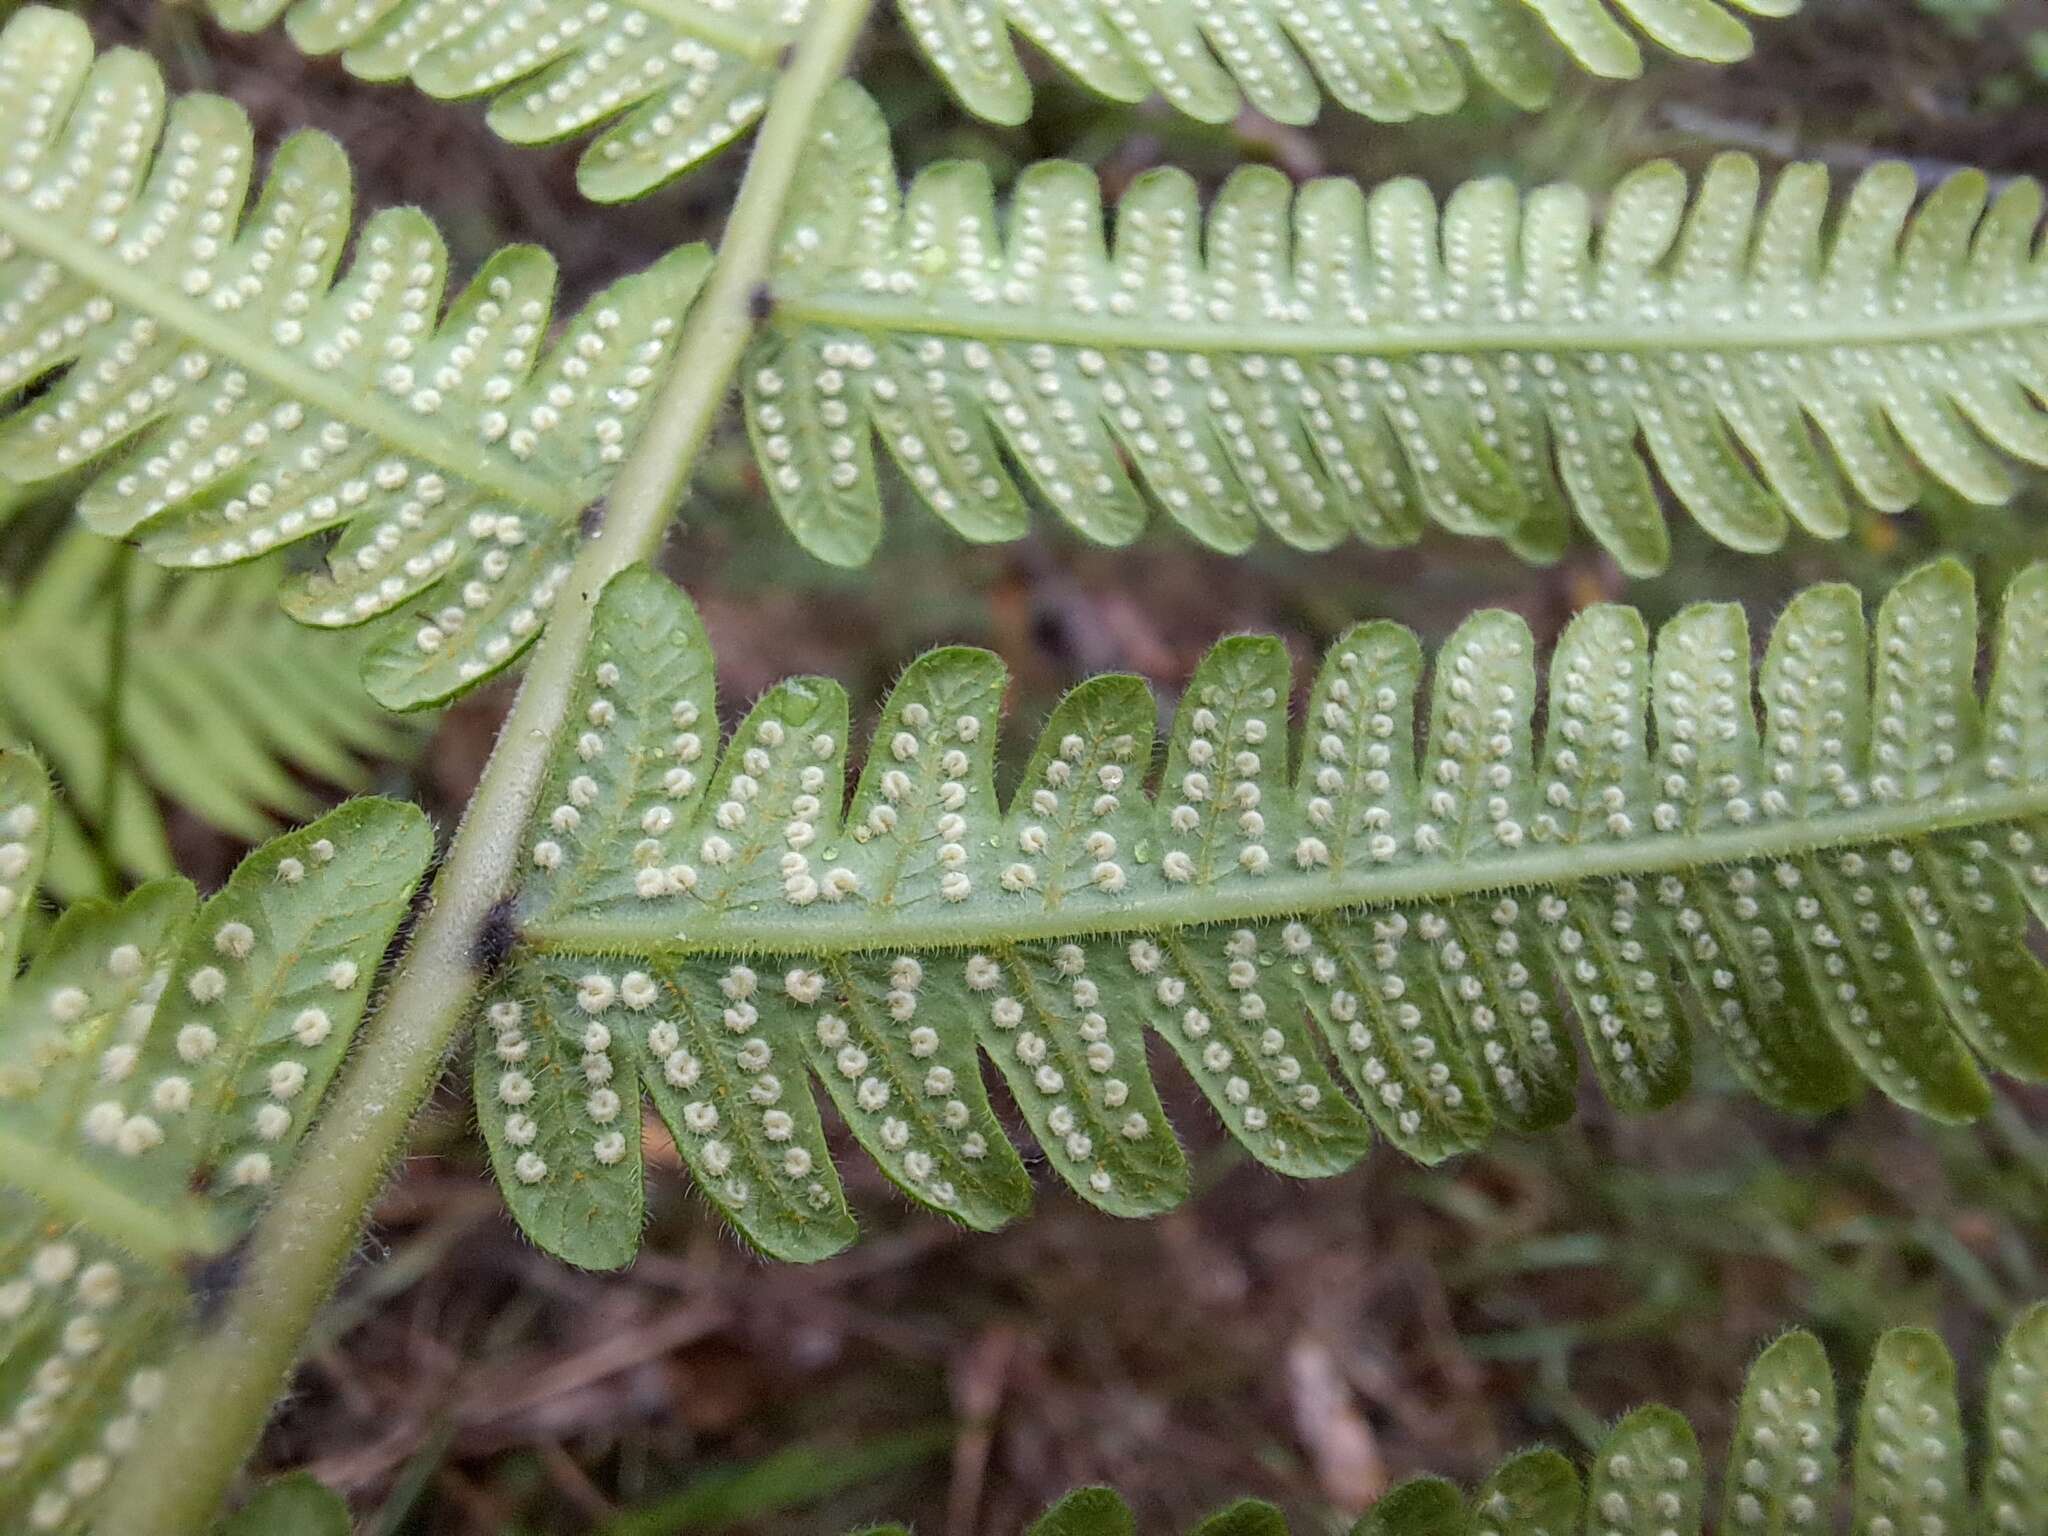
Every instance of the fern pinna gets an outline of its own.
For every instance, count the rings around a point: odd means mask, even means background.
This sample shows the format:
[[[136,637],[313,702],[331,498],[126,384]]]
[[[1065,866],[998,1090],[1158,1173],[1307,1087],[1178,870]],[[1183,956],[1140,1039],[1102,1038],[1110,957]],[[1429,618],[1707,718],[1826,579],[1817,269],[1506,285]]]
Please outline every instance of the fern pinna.
[[[1726,62],[1748,54],[1752,36],[1738,16],[1789,16],[1799,0],[1322,0],[1176,0],[1139,6],[1109,0],[900,0],[898,13],[934,68],[971,112],[1004,124],[1027,119],[1033,91],[1011,39],[1014,31],[1095,92],[1131,103],[1155,94],[1196,119],[1227,122],[1245,103],[1283,123],[1313,120],[1325,91],[1347,108],[1383,122],[1451,112],[1467,99],[1469,73],[1521,108],[1548,102],[1564,58],[1597,75],[1628,78],[1642,72],[1640,37],[1681,56]],[[806,0],[728,0],[713,6],[678,0],[463,0],[209,0],[223,24],[252,31],[283,16],[294,41],[311,53],[339,52],[352,73],[379,82],[407,77],[437,97],[491,96],[490,127],[510,142],[539,143],[600,129],[579,164],[579,187],[593,200],[628,200],[696,165],[746,131],[763,111],[783,51],[807,18]]]
[[[0,753],[0,1530],[86,1532],[92,1503],[165,1395],[164,1363],[192,1306],[188,1267],[224,1253],[247,1228],[323,1098],[362,1015],[381,961],[432,850],[425,818],[412,806],[360,799],[254,852],[219,893],[202,904],[182,879],[147,884],[119,903],[81,901],[59,919],[17,977],[18,946],[49,845],[52,799],[42,766],[24,753]]]
[[[1901,164],[1869,172],[1832,216],[1825,171],[1794,166],[1767,193],[1748,157],[1720,157],[1693,189],[1671,163],[1646,165],[1618,185],[1597,228],[1587,194],[1562,185],[1522,194],[1503,179],[1468,183],[1440,209],[1420,182],[1291,184],[1278,170],[1240,170],[1203,217],[1191,178],[1170,169],[1145,173],[1124,193],[1107,250],[1095,173],[1072,163],[1028,167],[999,217],[985,170],[968,162],[938,165],[901,192],[879,109],[849,84],[822,113],[821,142],[781,242],[774,310],[745,373],[748,424],[781,515],[807,549],[835,563],[860,563],[878,541],[882,506],[871,440],[878,437],[931,513],[971,540],[1018,538],[1028,525],[1022,482],[1085,536],[1119,544],[1139,533],[1151,503],[1204,544],[1235,552],[1265,531],[1298,548],[1412,544],[1429,526],[1503,539],[1532,560],[1559,554],[1575,517],[1632,574],[1662,570],[1670,542],[1652,468],[1701,528],[1736,550],[1776,550],[1791,527],[1839,538],[1857,501],[1896,513],[1919,499],[1922,468],[1971,499],[1996,503],[2013,490],[1997,451],[2048,463],[2040,188],[2021,180],[1990,201],[1983,176],[1957,175],[1915,211],[1916,178]]]
[[[1347,1168],[1379,1134],[1428,1162],[1571,1114],[1578,1079],[1566,999],[1606,1094],[1632,1112],[1668,1104],[1687,1087],[1692,1034],[1712,1035],[1751,1089],[1791,1111],[1834,1108],[1869,1081],[1919,1113],[1960,1121],[1987,1107],[1983,1065],[2030,1081],[2048,1075],[2048,974],[2026,946],[2030,915],[2048,911],[2048,565],[2027,570],[2006,594],[1988,696],[1978,700],[1975,593],[1961,566],[1942,561],[1902,581],[1868,630],[1852,589],[1811,588],[1780,617],[1754,684],[1745,618],[1731,605],[1688,608],[1652,643],[1634,610],[1596,607],[1571,624],[1553,656],[1540,752],[1536,647],[1521,620],[1497,611],[1469,619],[1436,656],[1422,753],[1414,750],[1425,664],[1413,635],[1389,623],[1362,624],[1334,644],[1309,695],[1298,753],[1290,743],[1290,661],[1277,640],[1226,639],[1192,676],[1154,781],[1153,699],[1134,678],[1095,678],[1058,706],[1005,809],[992,783],[1004,669],[986,652],[944,649],[912,664],[887,702],[849,811],[842,812],[848,705],[829,681],[792,680],[757,701],[720,753],[711,656],[689,601],[647,570],[618,577],[601,600],[588,669],[532,827],[516,957],[490,994],[477,1047],[477,1100],[507,1198],[537,1241],[583,1264],[623,1263],[638,1245],[642,1201],[637,1101],[648,1092],[705,1191],[750,1240],[777,1256],[819,1257],[853,1237],[808,1083],[820,1081],[862,1145],[908,1195],[975,1227],[996,1226],[1024,1209],[1029,1184],[983,1093],[979,1054],[1000,1070],[1052,1169],[1084,1198],[1121,1215],[1162,1210],[1186,1193],[1186,1169],[1144,1063],[1148,1029],[1169,1043],[1234,1137],[1271,1168],[1308,1177]]]

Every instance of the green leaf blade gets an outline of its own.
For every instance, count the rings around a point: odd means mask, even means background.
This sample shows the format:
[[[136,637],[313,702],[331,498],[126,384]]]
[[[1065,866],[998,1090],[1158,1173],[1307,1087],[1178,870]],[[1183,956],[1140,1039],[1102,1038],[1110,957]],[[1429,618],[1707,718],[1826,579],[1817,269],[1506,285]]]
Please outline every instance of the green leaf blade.
[[[597,694],[586,684],[530,835],[546,853],[519,903],[516,948],[562,975],[697,977],[692,1061],[760,1039],[781,1094],[799,1086],[782,1053],[801,1057],[882,1171],[912,1198],[976,1227],[996,1227],[1025,1208],[1029,1184],[981,1088],[982,1056],[1001,1073],[1055,1175],[1105,1210],[1147,1215],[1181,1199],[1188,1176],[1146,1054],[1156,1032],[1247,1152],[1290,1176],[1328,1176],[1365,1155],[1373,1124],[1411,1156],[1436,1161],[1484,1143],[1494,1125],[1537,1130],[1573,1113],[1579,1087],[1564,1001],[1585,1027],[1608,1098],[1634,1112],[1669,1103],[1689,1082],[1695,1039],[1716,1038],[1762,1097],[1803,1113],[1839,1106],[1867,1079],[1920,1113],[1966,1119],[1983,1105],[1985,1070],[2034,1071],[2036,963],[2026,947],[2043,792],[1991,772],[2011,741],[1973,728],[1954,632],[1975,599],[1940,565],[1906,581],[1901,606],[1934,598],[1944,623],[1880,624],[1881,649],[1951,683],[1919,766],[1889,757],[1887,677],[1856,677],[1868,654],[1862,609],[1845,589],[1817,588],[1791,604],[1765,655],[1763,699],[1750,697],[1747,630],[1733,609],[1691,609],[1652,642],[1632,612],[1599,608],[1582,618],[1551,661],[1548,737],[1536,752],[1537,647],[1525,623],[1504,613],[1469,620],[1427,668],[1412,637],[1382,625],[1346,631],[1319,673],[1298,744],[1288,716],[1293,668],[1276,641],[1228,638],[1194,672],[1153,783],[1150,705],[1134,679],[1099,678],[1063,700],[1004,807],[993,783],[1004,671],[987,652],[938,651],[912,665],[883,709],[857,788],[844,802],[847,706],[838,691],[803,679],[765,694],[713,769],[712,662],[686,598],[647,572],[630,573],[599,601]],[[2002,643],[2011,651],[2035,612],[2022,576]],[[759,996],[746,1015],[711,994],[743,974]],[[1411,746],[1423,690],[1433,698],[1425,751]],[[736,1078],[718,1107],[766,1104]]]
[[[293,610],[308,623],[337,629],[382,620],[367,667],[374,692],[397,709],[440,703],[504,668],[537,634],[558,589],[586,507],[600,499],[645,420],[681,319],[708,271],[709,253],[687,247],[608,287],[549,344],[554,264],[540,253],[514,248],[493,259],[443,316],[448,261],[438,231],[415,209],[373,213],[351,241],[353,187],[343,151],[324,134],[299,132],[279,147],[251,204],[254,144],[241,111],[218,97],[186,96],[165,112],[160,75],[142,55],[115,49],[95,59],[81,22],[46,8],[26,7],[0,32],[0,111],[21,124],[15,182],[0,195],[0,291],[19,334],[0,382],[17,396],[0,421],[0,440],[15,478],[32,482],[87,471],[79,502],[90,527],[118,537],[135,533],[156,560],[192,569],[239,564],[330,530],[346,530],[325,568],[300,586]],[[118,123],[118,154],[99,142]]]
[[[1504,541],[1530,559],[1556,558],[1574,516],[1633,575],[1661,572],[1672,547],[1657,481],[1721,544],[1754,554],[1778,550],[1792,525],[1832,538],[1848,531],[1844,483],[1874,508],[1902,511],[1929,476],[1981,502],[2007,500],[2013,483],[2004,458],[2048,459],[2048,420],[2031,401],[2044,299],[2015,223],[2032,205],[2023,194],[1988,216],[1981,179],[1959,175],[1914,208],[1915,178],[1883,166],[1855,185],[1832,224],[1826,178],[1792,169],[1763,198],[1755,164],[1724,156],[1693,189],[1671,164],[1649,166],[1625,179],[1599,222],[1584,191],[1473,183],[1440,208],[1420,183],[1399,180],[1371,191],[1329,180],[1299,190],[1256,168],[1231,177],[1204,218],[1186,176],[1151,172],[1124,194],[1108,249],[1098,239],[1100,192],[1086,168],[1058,162],[1025,170],[1003,220],[980,173],[956,164],[926,170],[900,195],[879,111],[850,85],[826,102],[815,167],[784,229],[771,314],[750,362],[747,416],[772,497],[800,544],[839,564],[866,559],[883,515],[873,440],[882,440],[930,512],[972,539],[1020,537],[1025,489],[1088,537],[1119,544],[1134,535],[1145,500],[1210,548],[1237,552],[1265,533],[1309,551],[1354,535],[1383,546],[1410,543],[1429,525]],[[1709,14],[1747,36],[1717,5],[1676,0],[1629,13],[1668,38],[1717,56]],[[1559,0],[1552,23],[1618,28],[1603,0]]]

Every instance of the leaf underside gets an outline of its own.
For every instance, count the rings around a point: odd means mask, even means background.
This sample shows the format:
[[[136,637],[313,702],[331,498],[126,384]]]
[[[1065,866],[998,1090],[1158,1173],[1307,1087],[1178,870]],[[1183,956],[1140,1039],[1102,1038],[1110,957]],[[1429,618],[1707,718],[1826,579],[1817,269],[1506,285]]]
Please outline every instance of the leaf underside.
[[[2014,489],[2006,457],[2048,465],[2048,299],[2038,186],[2019,180],[1992,198],[1981,174],[1958,174],[1920,203],[1912,170],[1883,164],[1832,207],[1826,171],[1794,165],[1766,188],[1753,160],[1720,157],[1693,186],[1674,164],[1653,162],[1622,181],[1599,219],[1584,191],[1475,180],[1439,206],[1421,182],[1315,181],[1298,190],[1271,168],[1239,170],[1204,215],[1192,179],[1172,169],[1145,173],[1122,195],[1109,244],[1093,170],[1057,161],[1026,168],[1000,213],[984,170],[963,161],[931,167],[900,191],[880,111],[849,83],[829,105],[780,242],[771,316],[746,365],[746,419],[772,495],[798,541],[825,560],[856,565],[875,548],[882,517],[875,438],[929,511],[969,540],[1017,539],[1029,526],[1026,489],[1089,538],[1116,545],[1136,537],[1154,507],[1207,546],[1235,552],[1266,532],[1298,548],[1411,544],[1429,527],[1502,540],[1531,560],[1557,556],[1575,520],[1634,575],[1663,570],[1670,550],[1661,489],[1718,541],[1747,553],[1777,550],[1792,528],[1839,538],[1857,505],[1903,511],[1932,477],[1976,502],[1998,503]]]
[[[1225,123],[1246,104],[1283,123],[1312,121],[1326,93],[1346,108],[1382,122],[1452,112],[1466,100],[1472,74],[1514,104],[1532,110],[1550,100],[1562,58],[1602,77],[1629,78],[1642,72],[1641,38],[1680,56],[1725,63],[1747,56],[1753,40],[1740,16],[1789,16],[1799,0],[1231,0],[1134,5],[1079,0],[1048,8],[1030,0],[899,0],[899,15],[937,72],[972,113],[1005,124],[1027,119],[1033,94],[1011,34],[1023,37],[1091,90],[1130,103],[1156,93],[1192,118]],[[745,0],[708,7],[689,0],[616,0],[600,7],[565,0],[209,0],[216,19],[237,30],[255,30],[283,17],[295,44],[313,54],[339,52],[349,71],[373,82],[407,79],[437,98],[490,97],[489,126],[512,143],[542,143],[596,132],[578,167],[579,188],[595,201],[628,201],[700,163],[745,133],[765,108],[779,56],[804,22],[804,0]]]
[[[174,873],[159,793],[233,837],[255,843],[283,830],[283,819],[313,815],[320,801],[294,771],[349,791],[369,787],[368,761],[402,758],[417,745],[417,733],[376,708],[358,681],[359,648],[298,626],[277,608],[278,564],[267,561],[228,571],[174,577],[144,564],[129,569],[121,732],[112,824],[99,829],[108,859],[102,859],[76,809],[61,799],[51,805],[53,848],[44,876],[44,894],[60,902],[107,894],[108,861],[130,880],[151,880]],[[86,811],[103,818],[111,628],[116,607],[115,545],[80,530],[64,537],[36,567],[16,604],[0,609],[0,739],[37,750],[78,793]]]
[[[167,1390],[162,1363],[181,1339],[193,1309],[187,1266],[221,1254],[251,1223],[263,1192],[279,1177],[335,1073],[432,845],[425,819],[414,806],[360,799],[252,853],[221,892],[201,905],[183,880],[150,883],[117,904],[93,899],[72,905],[52,927],[25,973],[16,977],[15,946],[51,841],[51,799],[42,766],[26,754],[0,751],[0,1530],[81,1534],[92,1529],[93,1504]]]
[[[1103,254],[1093,179],[1070,165],[1026,173],[1001,238],[979,174],[952,165],[926,173],[901,203],[873,104],[842,85],[782,238],[770,318],[746,365],[746,416],[776,503],[803,545],[830,561],[859,562],[880,534],[875,435],[931,509],[971,539],[1021,535],[1027,485],[1093,539],[1132,539],[1154,504],[1207,544],[1239,550],[1265,529],[1309,549],[1353,535],[1400,545],[1432,525],[1501,538],[1530,559],[1555,555],[1576,517],[1633,572],[1660,568],[1669,540],[1651,467],[1701,523],[1734,548],[1775,549],[1791,525],[1840,534],[1853,504],[1910,505],[1926,472],[1984,502],[2010,491],[2005,453],[2048,463],[2036,189],[2020,183],[1986,207],[1981,177],[1955,178],[1913,215],[1911,176],[1895,167],[1866,176],[1832,222],[1820,172],[1788,171],[1759,216],[1755,167],[1722,160],[1690,200],[1677,170],[1652,166],[1619,190],[1595,262],[1584,195],[1474,183],[1438,214],[1418,186],[1321,182],[1291,198],[1275,176],[1240,174],[1202,224],[1188,183],[1162,172],[1125,197],[1114,257]],[[709,255],[692,247],[612,286],[545,348],[553,272],[543,252],[507,247],[442,311],[445,260],[434,228],[410,209],[371,216],[343,262],[350,224],[347,169],[331,140],[303,133],[284,144],[252,206],[247,122],[229,102],[196,95],[166,107],[154,65],[121,50],[95,60],[75,17],[28,7],[0,35],[0,113],[20,125],[0,207],[0,390],[15,392],[0,433],[8,474],[33,483],[97,465],[80,501],[88,523],[183,568],[235,564],[337,529],[327,560],[286,592],[292,615],[317,626],[373,625],[363,664],[373,696],[400,709],[445,701],[508,665],[539,632],[580,533],[634,440]]]
[[[2031,1536],[2044,1529],[2043,1416],[2048,1413],[2048,1305],[2024,1314],[2004,1340],[1987,1387],[1982,1484],[1972,1498],[1952,1360],[1938,1339],[1919,1330],[1898,1329],[1881,1337],[1864,1395],[1850,1478],[1857,1536],[1913,1530]],[[1416,1479],[1390,1490],[1352,1531],[1357,1536],[1699,1536],[1706,1480],[1690,1425],[1669,1408],[1650,1407],[1631,1414],[1609,1431],[1593,1454],[1588,1488],[1567,1458],[1546,1449],[1509,1459],[1470,1497],[1438,1478]],[[1835,1386],[1825,1353],[1814,1335],[1794,1331],[1766,1350],[1749,1371],[1737,1433],[1721,1482],[1726,1498],[1720,1536],[1778,1536],[1839,1529],[1837,1491],[1841,1469]],[[1109,1489],[1089,1488],[1070,1494],[1032,1526],[1028,1536],[1126,1536],[1135,1527],[1128,1506]],[[1190,1536],[1286,1536],[1291,1526],[1277,1508],[1247,1499],[1199,1524]]]
[[[992,783],[1004,672],[992,654],[944,649],[912,664],[889,700],[847,811],[847,700],[829,681],[794,679],[759,699],[720,752],[712,657],[688,599],[644,568],[618,578],[602,597],[587,671],[529,834],[519,942],[477,1033],[476,1096],[502,1184],[535,1240],[580,1264],[624,1263],[641,1235],[640,1097],[645,1089],[706,1193],[749,1240],[772,1254],[814,1259],[854,1236],[810,1088],[818,1080],[860,1143],[911,1198],[981,1228],[1023,1211],[1030,1186],[990,1107],[978,1057],[999,1070],[1053,1173],[1106,1211],[1145,1215],[1183,1198],[1187,1171],[1145,1064],[1147,1033],[1163,1035],[1235,1138],[1267,1166],[1302,1177],[1335,1173],[1364,1155],[1372,1131],[1427,1162],[1571,1115],[1583,1049],[1610,1099],[1631,1112],[1669,1105],[1688,1085],[1693,1034],[1713,1036],[1743,1082],[1775,1106],[1811,1113],[1842,1105],[1868,1081],[1921,1114],[1964,1121],[1987,1107],[1986,1068],[2032,1081],[2048,1075],[2048,977],[2027,944],[2048,899],[2048,565],[2031,568],[2006,593],[1989,694],[1978,697],[1976,596],[1964,569],[1942,561],[1901,582],[1869,631],[1853,589],[1811,588],[1780,618],[1753,684],[1747,621],[1732,605],[1688,608],[1652,643],[1633,609],[1588,609],[1552,656],[1541,750],[1536,646],[1519,618],[1492,611],[1466,621],[1426,669],[1415,637],[1387,622],[1356,626],[1329,650],[1295,741],[1290,660],[1276,639],[1226,639],[1193,674],[1156,773],[1152,697],[1135,678],[1095,678],[1058,706],[1005,809]]]
[[[379,211],[351,236],[351,181],[341,149],[322,133],[298,133],[281,145],[252,204],[254,146],[245,114],[221,97],[191,94],[167,106],[157,66],[127,49],[95,57],[83,22],[60,11],[28,6],[0,30],[0,119],[9,125],[8,163],[0,184],[0,462],[13,480],[34,483],[97,467],[80,496],[81,515],[99,533],[136,537],[158,563],[193,569],[240,563],[333,529],[342,533],[323,566],[287,587],[286,608],[309,625],[343,628],[379,619],[364,666],[374,696],[399,709],[442,701],[501,669],[536,636],[569,562],[583,510],[601,496],[633,442],[710,257],[692,246],[610,286],[550,340],[554,262],[529,245],[501,249],[445,307],[446,255],[437,229],[416,209]]]

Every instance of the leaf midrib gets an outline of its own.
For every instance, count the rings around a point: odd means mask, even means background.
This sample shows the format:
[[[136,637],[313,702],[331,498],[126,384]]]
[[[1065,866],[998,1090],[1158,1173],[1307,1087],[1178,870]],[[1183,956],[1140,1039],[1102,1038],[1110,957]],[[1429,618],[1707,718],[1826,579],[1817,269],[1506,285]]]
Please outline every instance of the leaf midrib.
[[[1195,320],[1189,322],[1032,310],[1001,305],[973,308],[836,291],[815,299],[778,289],[771,330],[787,334],[808,328],[955,337],[992,343],[1037,343],[1102,351],[1393,356],[1526,352],[1643,354],[1677,352],[1808,351],[1850,346],[1910,346],[2048,327],[2048,303],[2015,308],[1973,307],[1960,313],[1780,323],[1702,317],[1676,325],[1662,321],[1443,323],[1367,327],[1319,316],[1300,323]]]
[[[578,488],[507,463],[481,446],[428,428],[420,416],[388,403],[364,381],[327,376],[274,348],[196,302],[90,244],[61,223],[28,210],[13,198],[0,197],[0,232],[69,271],[124,307],[147,314],[213,354],[396,449],[438,467],[470,486],[559,519],[573,517],[589,499]]]
[[[661,954],[703,953],[824,957],[886,949],[986,948],[1015,942],[1138,934],[1231,922],[1253,922],[1513,890],[1559,888],[1590,879],[1680,874],[1705,867],[1798,856],[1886,841],[1908,841],[1948,832],[2048,815],[2048,781],[2012,788],[1985,786],[1927,800],[1878,805],[1822,819],[1723,827],[1687,836],[1664,835],[1455,861],[1422,861],[1314,876],[1288,871],[1218,889],[1162,889],[1123,908],[1031,910],[1007,896],[991,895],[950,911],[933,911],[929,903],[888,916],[871,907],[748,908],[715,929],[678,931],[673,918],[569,917],[534,921],[523,930],[522,943],[542,952]]]

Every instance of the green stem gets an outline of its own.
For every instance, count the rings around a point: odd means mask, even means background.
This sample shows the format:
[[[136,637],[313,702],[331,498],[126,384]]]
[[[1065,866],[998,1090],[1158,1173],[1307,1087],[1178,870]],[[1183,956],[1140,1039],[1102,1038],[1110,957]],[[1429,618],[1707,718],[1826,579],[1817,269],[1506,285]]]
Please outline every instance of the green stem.
[[[170,1408],[155,1418],[111,1490],[98,1529],[128,1536],[191,1536],[207,1527],[260,1434],[316,1314],[354,1248],[366,1213],[401,1150],[409,1124],[434,1083],[477,984],[471,945],[482,921],[511,885],[521,838],[554,736],[584,663],[595,599],[611,576],[654,553],[726,397],[729,383],[754,328],[750,300],[767,271],[784,203],[809,143],[813,111],[845,66],[870,0],[823,0],[813,8],[772,98],[727,227],[715,273],[688,321],[679,356],[640,443],[615,483],[604,528],[580,555],[438,876],[430,908],[347,1073],[251,1237],[243,1270],[217,1325],[174,1362]]]

